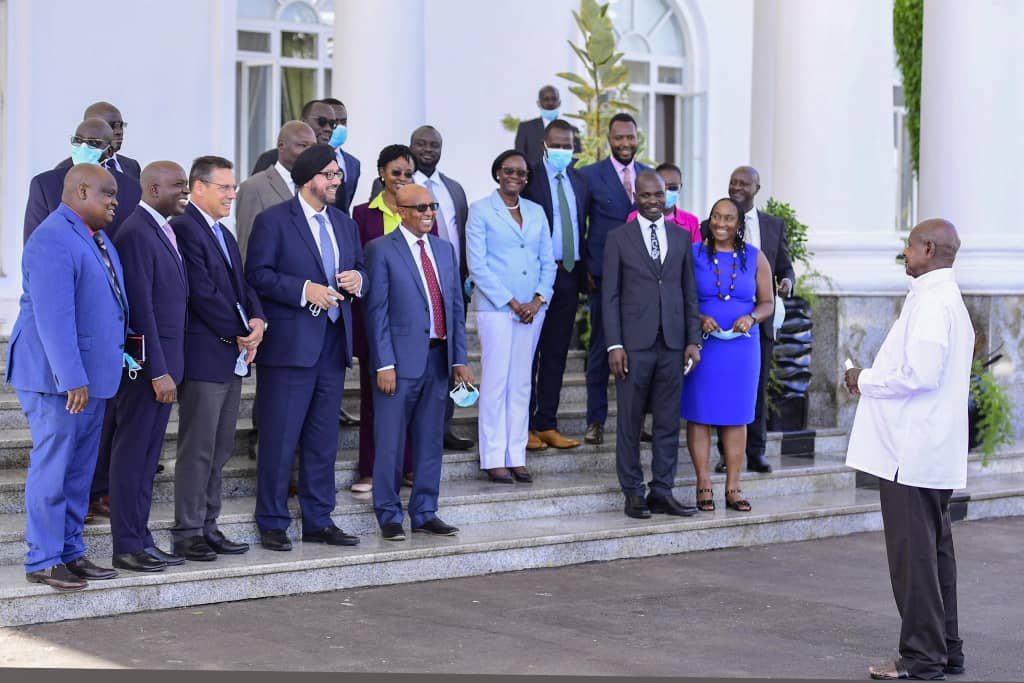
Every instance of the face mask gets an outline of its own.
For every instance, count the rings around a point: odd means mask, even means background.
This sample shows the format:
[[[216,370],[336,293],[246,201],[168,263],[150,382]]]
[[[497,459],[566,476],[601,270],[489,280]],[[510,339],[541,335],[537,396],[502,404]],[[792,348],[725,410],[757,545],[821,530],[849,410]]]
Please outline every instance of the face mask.
[[[71,144],[71,159],[75,165],[83,163],[98,165],[101,156],[104,150],[96,149],[84,143],[79,145]]]
[[[678,201],[679,197],[679,190],[666,190],[665,196],[666,198],[665,202],[666,208],[670,209],[675,207]]]
[[[476,403],[479,397],[479,391],[472,385],[460,383],[449,394],[455,404],[460,407],[466,408],[470,407]]]
[[[123,353],[123,366],[128,368],[129,379],[134,380],[137,378],[138,373],[143,367],[128,353]]]
[[[540,115],[542,119],[549,122],[557,118],[560,114],[560,109],[557,108],[552,110],[540,109]]]
[[[719,331],[717,330],[710,333],[710,335],[722,340],[731,340],[740,337],[750,337],[750,333],[743,333],[732,330],[725,330]]]
[[[234,370],[234,374],[240,377],[245,377],[248,373],[248,365],[246,362],[246,351],[242,350],[237,358]]]
[[[573,155],[573,150],[569,149],[553,149],[545,147],[547,154],[547,158],[552,167],[560,171],[565,170],[572,161]]]
[[[776,295],[775,300],[775,308],[773,318],[772,327],[776,334],[783,325],[786,316],[785,303],[781,296]]]
[[[339,125],[332,130],[332,134],[328,144],[331,146],[336,148],[344,144],[347,141],[348,133],[346,125]]]

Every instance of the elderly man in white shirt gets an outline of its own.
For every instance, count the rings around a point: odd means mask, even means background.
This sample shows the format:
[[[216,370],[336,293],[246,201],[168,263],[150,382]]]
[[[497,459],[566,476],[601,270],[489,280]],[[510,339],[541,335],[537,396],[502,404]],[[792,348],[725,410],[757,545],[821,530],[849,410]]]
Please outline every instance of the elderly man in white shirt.
[[[958,632],[956,600],[956,567],[948,504],[954,489],[966,486],[968,439],[967,407],[974,342],[973,327],[952,269],[960,242],[953,224],[936,218],[920,223],[911,233],[904,251],[906,273],[914,278],[900,316],[887,335],[871,368],[848,368],[844,378],[848,390],[861,397],[850,436],[846,465],[879,477],[881,509],[893,592],[902,621],[897,661],[869,668],[870,677],[883,680],[903,678],[942,679],[944,673],[956,674],[964,672],[964,656]]]

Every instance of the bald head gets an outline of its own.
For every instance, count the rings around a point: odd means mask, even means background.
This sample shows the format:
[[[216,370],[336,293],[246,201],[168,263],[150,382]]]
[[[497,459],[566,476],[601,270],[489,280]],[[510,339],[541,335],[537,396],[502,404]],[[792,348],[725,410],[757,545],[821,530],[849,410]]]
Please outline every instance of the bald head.
[[[61,201],[77,213],[91,229],[96,230],[104,228],[113,220],[117,202],[116,196],[117,186],[115,179],[107,170],[100,166],[91,164],[78,164],[70,168],[65,176]]]
[[[114,152],[119,151],[123,142],[124,122],[121,113],[117,107],[110,103],[105,101],[99,101],[88,106],[83,114],[83,119],[94,118],[99,118],[104,120],[113,130],[113,137],[112,144]]]
[[[396,196],[398,211],[402,219],[402,225],[421,238],[430,232],[434,222],[436,210],[427,206],[434,202],[434,198],[424,186],[409,184],[398,189]],[[425,206],[426,211],[419,211],[415,206]]]
[[[101,118],[95,117],[90,117],[83,120],[78,126],[75,131],[75,135],[84,139],[100,139],[105,141],[108,145],[113,143],[113,132],[109,124]]]
[[[952,267],[961,242],[953,223],[943,219],[928,219],[918,224],[911,232],[903,253],[906,273],[915,278],[937,269]]]
[[[754,199],[760,188],[760,179],[757,170],[751,166],[738,166],[732,173],[730,177],[728,196],[733,199],[744,213],[750,212],[754,205]]]
[[[142,200],[162,216],[167,217],[181,215],[186,208],[190,191],[186,172],[180,165],[172,161],[165,161],[150,162],[141,172],[140,181],[142,188]]]
[[[303,121],[293,120],[285,123],[280,130],[277,143],[278,159],[284,168],[291,170],[296,160],[301,153],[316,143],[316,134],[310,126]]]

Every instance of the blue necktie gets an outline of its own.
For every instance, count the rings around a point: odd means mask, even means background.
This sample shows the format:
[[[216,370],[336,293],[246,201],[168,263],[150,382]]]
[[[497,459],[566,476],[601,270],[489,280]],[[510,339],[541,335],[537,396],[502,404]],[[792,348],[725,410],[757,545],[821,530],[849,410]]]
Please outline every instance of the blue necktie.
[[[335,285],[335,254],[327,227],[327,223],[325,217],[320,214],[314,214],[314,217],[317,221],[319,225],[319,231],[320,249],[323,269],[327,278],[328,286],[333,288]],[[327,311],[329,319],[333,322],[336,322],[340,314],[340,308],[329,308]]]
[[[222,252],[230,268],[232,266],[232,262],[228,250],[221,226],[218,222],[213,222],[212,229],[219,244],[222,250]]]

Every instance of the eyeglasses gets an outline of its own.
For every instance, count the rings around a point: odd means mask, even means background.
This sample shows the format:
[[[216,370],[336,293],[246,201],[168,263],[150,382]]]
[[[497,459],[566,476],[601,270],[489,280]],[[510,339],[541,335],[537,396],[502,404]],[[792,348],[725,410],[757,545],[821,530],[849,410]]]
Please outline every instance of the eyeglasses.
[[[520,169],[507,167],[501,167],[501,171],[504,175],[512,177],[524,178],[528,177],[528,171],[524,169]]]
[[[128,124],[124,121],[114,121],[109,123],[112,130],[123,130]]]
[[[413,205],[398,205],[399,207],[404,208],[413,209],[419,213],[425,213],[428,209],[432,211],[437,211],[440,203],[434,202],[429,203],[424,203]]]
[[[321,171],[316,174],[323,176],[326,180],[330,181],[336,178],[343,179],[343,172],[339,170],[340,171]]]
[[[329,125],[333,129],[344,122],[340,119],[330,119],[324,116],[320,116],[315,119],[310,119],[310,121],[314,122],[320,127],[324,127]]]
[[[106,140],[93,138],[83,138],[77,135],[71,137],[70,140],[71,144],[77,146],[84,144],[94,149],[104,150],[110,145]]]
[[[390,171],[389,175],[394,178],[398,178],[403,177],[407,179],[413,179],[415,171],[402,171],[398,169],[394,169]]]
[[[217,183],[203,179],[200,179],[200,181],[207,185],[217,188],[220,192],[225,193],[237,192],[238,187],[236,185],[228,184],[223,184]]]

